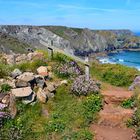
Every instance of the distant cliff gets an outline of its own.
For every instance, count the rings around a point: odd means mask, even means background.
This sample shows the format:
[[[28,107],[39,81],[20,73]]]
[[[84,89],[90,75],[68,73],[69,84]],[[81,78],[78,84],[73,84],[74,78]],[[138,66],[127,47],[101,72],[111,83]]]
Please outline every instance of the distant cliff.
[[[0,26],[0,51],[2,52],[6,52],[8,53],[12,51],[14,52],[18,52],[23,53],[29,51],[27,50],[42,49],[46,49],[46,47],[40,44],[39,40],[44,40],[47,42],[48,46],[53,44],[56,47],[68,52],[73,53],[76,55],[83,55],[92,53],[108,51],[112,51],[120,48],[125,49],[135,49],[140,48],[140,38],[133,35],[135,34],[129,30],[94,30],[86,29],[72,28],[61,26],[10,26],[6,25],[4,26]]]

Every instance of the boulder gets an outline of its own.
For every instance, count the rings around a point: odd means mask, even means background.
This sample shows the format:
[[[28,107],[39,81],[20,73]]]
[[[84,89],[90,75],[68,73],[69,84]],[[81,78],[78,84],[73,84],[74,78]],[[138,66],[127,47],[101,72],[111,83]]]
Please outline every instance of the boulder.
[[[6,95],[2,100],[3,105],[4,104],[7,104],[8,105],[10,101],[10,95]]]
[[[35,76],[34,77],[34,73],[28,72],[24,72],[23,74],[17,77],[17,79],[25,82],[29,82],[33,80],[34,80]]]
[[[46,83],[47,87],[47,90],[50,92],[54,92],[56,89],[55,84],[51,83]]]
[[[46,102],[48,99],[45,93],[45,91],[40,88],[39,89],[37,93],[37,99],[42,103],[46,103]]]
[[[14,95],[12,94],[10,94],[10,100],[9,109],[11,117],[13,120],[15,118],[17,113],[16,100]]]
[[[24,87],[26,88],[22,88],[12,89],[11,91],[12,95],[16,95],[14,96],[18,98],[26,97],[31,95],[33,91],[32,91],[31,87]]]
[[[16,89],[17,88],[28,87],[29,86],[28,82],[23,81],[19,79],[15,82]]]
[[[37,73],[40,75],[44,76],[48,76],[48,70],[46,66],[41,66],[37,69]]]
[[[29,104],[35,101],[36,95],[33,91],[32,94],[30,96],[23,98],[22,103],[27,104]]]
[[[15,79],[16,77],[21,75],[23,73],[18,69],[13,69],[15,70],[11,73],[11,77]]]

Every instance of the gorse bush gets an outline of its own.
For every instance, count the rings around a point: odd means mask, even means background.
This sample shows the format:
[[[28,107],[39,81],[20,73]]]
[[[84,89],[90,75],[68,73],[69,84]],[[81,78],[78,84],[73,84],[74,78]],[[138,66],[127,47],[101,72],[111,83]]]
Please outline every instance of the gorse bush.
[[[92,119],[96,119],[96,117],[97,112],[98,112],[102,109],[103,105],[102,99],[101,95],[97,94],[92,94],[94,95],[91,95],[88,97],[87,98],[83,103],[84,111],[85,109],[84,113],[84,117],[86,121],[87,125],[88,124],[94,120]],[[94,116],[95,118],[93,118]]]
[[[122,65],[116,64],[117,65],[111,64],[96,64],[94,63],[91,70],[92,74],[92,75],[96,76],[95,75],[102,80],[116,86],[130,86],[130,85],[133,81],[135,77],[135,75],[139,73],[139,71],[133,68],[130,68]]]

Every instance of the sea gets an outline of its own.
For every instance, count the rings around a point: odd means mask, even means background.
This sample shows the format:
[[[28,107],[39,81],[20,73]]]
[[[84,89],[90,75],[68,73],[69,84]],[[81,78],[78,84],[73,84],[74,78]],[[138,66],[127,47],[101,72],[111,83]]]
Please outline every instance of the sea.
[[[120,52],[113,53],[109,53],[108,56],[104,57],[100,57],[99,60],[101,63],[105,63],[116,64],[120,64],[125,65],[131,67],[133,67],[139,70],[140,70],[140,51],[118,51]]]
[[[107,57],[100,57],[99,60],[101,63],[105,63],[116,64],[120,64],[131,67],[138,69],[140,72],[140,51],[118,51],[120,52],[113,53],[109,53]],[[135,32],[136,37],[137,36],[140,36],[140,32]]]

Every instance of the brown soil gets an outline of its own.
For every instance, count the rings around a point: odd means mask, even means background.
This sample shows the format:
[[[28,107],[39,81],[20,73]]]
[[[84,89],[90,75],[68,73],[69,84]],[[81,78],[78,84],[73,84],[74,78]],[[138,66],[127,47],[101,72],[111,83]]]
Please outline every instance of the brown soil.
[[[103,110],[101,110],[99,114],[100,118],[98,124],[92,124],[90,128],[91,132],[95,133],[95,140],[136,140],[135,137],[134,132],[132,129],[128,128],[125,126],[125,122],[130,118],[131,118],[134,112],[133,110],[129,109],[125,109],[119,106],[119,105],[123,100],[128,99],[134,94],[126,89],[110,86],[106,86],[108,87],[101,92],[104,97],[105,101],[105,104]]]

